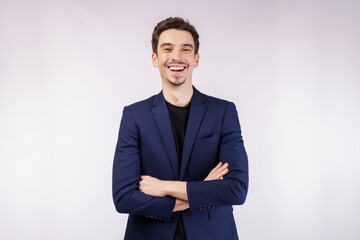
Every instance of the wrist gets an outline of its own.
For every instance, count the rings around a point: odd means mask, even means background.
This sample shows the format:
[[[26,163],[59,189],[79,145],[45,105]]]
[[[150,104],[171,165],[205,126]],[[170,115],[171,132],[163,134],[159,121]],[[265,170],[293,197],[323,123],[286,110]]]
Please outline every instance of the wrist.
[[[172,182],[174,181],[164,181],[163,180],[162,191],[164,194],[165,195],[171,195]]]
[[[187,201],[186,182],[182,181],[168,181],[168,184],[166,184],[166,194],[173,197]]]
[[[183,211],[189,208],[189,204],[188,201],[183,200],[179,199],[176,199],[175,204],[173,211],[173,212],[182,211]]]

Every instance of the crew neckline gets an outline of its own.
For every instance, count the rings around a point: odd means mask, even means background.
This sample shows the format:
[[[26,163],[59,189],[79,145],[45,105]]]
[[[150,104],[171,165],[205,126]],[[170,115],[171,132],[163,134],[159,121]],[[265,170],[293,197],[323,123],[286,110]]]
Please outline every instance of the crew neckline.
[[[187,110],[191,108],[190,107],[191,101],[188,105],[181,107],[182,106],[177,106],[172,104],[165,100],[166,103],[168,107],[175,109],[183,110]]]

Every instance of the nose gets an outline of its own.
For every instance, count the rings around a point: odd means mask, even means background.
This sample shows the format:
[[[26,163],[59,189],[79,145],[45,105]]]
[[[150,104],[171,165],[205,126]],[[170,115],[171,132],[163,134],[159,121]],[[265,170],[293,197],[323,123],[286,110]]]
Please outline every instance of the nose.
[[[177,49],[175,49],[171,52],[171,56],[170,57],[172,61],[180,61],[182,58],[182,51]]]

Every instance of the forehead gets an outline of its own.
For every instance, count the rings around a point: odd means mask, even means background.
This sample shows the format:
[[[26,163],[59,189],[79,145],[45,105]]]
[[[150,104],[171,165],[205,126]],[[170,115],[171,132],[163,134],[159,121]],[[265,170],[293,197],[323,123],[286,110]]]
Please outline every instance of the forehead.
[[[194,46],[194,41],[192,36],[190,32],[183,30],[171,29],[170,29],[163,31],[160,35],[158,45],[159,46],[163,43],[170,43],[175,45],[190,44]]]

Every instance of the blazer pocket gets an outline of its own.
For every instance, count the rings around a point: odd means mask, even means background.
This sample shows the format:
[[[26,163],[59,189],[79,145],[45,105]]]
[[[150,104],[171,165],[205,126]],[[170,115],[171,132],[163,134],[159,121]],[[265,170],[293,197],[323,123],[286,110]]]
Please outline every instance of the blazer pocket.
[[[195,144],[210,144],[219,142],[220,137],[218,135],[214,135],[209,137],[204,138],[200,138],[195,140]]]

